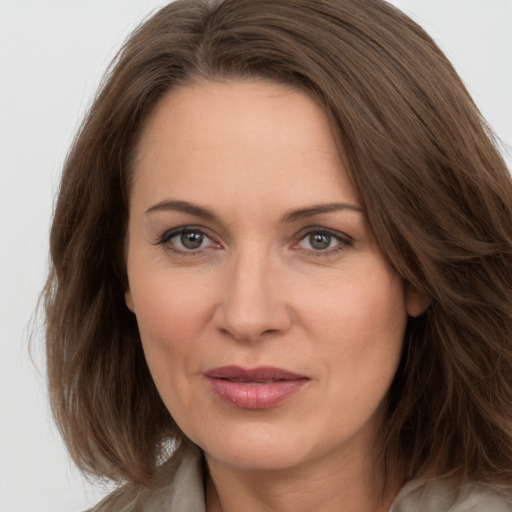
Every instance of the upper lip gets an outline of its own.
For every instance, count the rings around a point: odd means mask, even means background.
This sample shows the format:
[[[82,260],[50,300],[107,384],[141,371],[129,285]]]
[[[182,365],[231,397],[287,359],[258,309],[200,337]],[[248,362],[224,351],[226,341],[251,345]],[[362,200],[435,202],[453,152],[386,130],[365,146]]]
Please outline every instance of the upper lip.
[[[206,377],[230,380],[235,380],[241,382],[269,382],[283,380],[300,380],[309,379],[306,376],[275,367],[268,366],[264,366],[246,369],[238,366],[224,366],[209,370],[205,373]]]

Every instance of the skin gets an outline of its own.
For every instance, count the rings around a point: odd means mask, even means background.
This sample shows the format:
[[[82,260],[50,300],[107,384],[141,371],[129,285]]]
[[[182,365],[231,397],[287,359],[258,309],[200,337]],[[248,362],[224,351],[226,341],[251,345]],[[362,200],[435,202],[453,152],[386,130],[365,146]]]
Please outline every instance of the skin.
[[[128,287],[125,302],[136,315],[148,365],[165,405],[185,434],[204,450],[208,467],[207,511],[387,511],[397,488],[391,484],[382,495],[383,475],[375,463],[382,404],[399,362],[407,315],[419,315],[425,307],[424,299],[405,285],[380,254],[341,159],[325,113],[305,93],[263,81],[235,81],[218,83],[202,82],[172,91],[160,102],[144,128],[135,162],[127,243]],[[203,372],[226,364],[246,367],[275,366],[309,378],[300,391],[275,407],[253,411],[226,404],[211,391]],[[185,226],[201,244],[195,251],[185,247],[181,234],[174,231]],[[315,211],[317,205],[345,205],[328,212]]]

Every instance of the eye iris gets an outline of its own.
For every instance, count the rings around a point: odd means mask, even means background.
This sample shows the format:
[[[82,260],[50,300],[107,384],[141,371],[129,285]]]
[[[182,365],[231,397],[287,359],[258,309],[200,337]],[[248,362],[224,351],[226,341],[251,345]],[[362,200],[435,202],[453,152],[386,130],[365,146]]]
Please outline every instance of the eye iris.
[[[319,233],[310,235],[309,240],[312,248],[318,250],[322,250],[328,248],[331,242],[331,235]]]
[[[186,232],[181,234],[181,242],[184,247],[188,249],[195,249],[199,248],[202,244],[204,239],[204,234],[197,232]]]

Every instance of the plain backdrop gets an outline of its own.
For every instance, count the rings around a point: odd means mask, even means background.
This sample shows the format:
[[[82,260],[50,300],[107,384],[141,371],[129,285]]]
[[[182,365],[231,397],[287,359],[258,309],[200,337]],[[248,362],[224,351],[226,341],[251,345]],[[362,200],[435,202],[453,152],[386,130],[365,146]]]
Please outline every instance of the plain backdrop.
[[[144,0],[0,0],[0,512],[79,512],[96,503],[109,489],[86,482],[70,462],[48,410],[45,379],[43,338],[40,321],[34,313],[47,268],[48,234],[54,197],[63,160],[77,126],[89,104],[103,72],[116,51],[133,28],[165,1]],[[427,29],[449,56],[473,95],[479,107],[504,144],[512,145],[512,0],[394,0],[394,4],[403,9]],[[31,333],[33,351],[30,357],[28,346]]]

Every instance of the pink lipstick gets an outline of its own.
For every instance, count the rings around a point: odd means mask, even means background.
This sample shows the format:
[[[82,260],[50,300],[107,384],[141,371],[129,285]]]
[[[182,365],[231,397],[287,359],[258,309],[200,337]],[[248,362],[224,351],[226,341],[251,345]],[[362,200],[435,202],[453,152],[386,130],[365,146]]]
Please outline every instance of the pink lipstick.
[[[235,366],[226,366],[210,370],[205,373],[209,385],[212,390],[221,400],[235,407],[246,409],[264,409],[276,406],[299,391],[310,379],[303,375],[292,373],[282,369],[271,367],[260,367],[252,369],[245,369]]]

